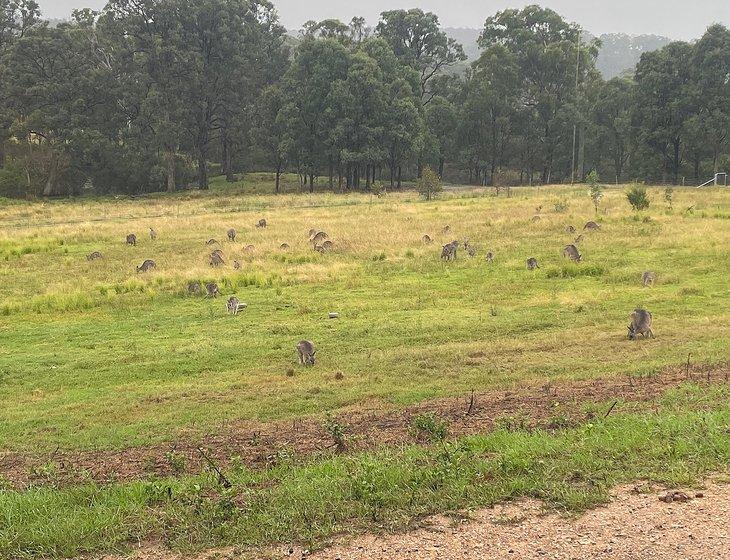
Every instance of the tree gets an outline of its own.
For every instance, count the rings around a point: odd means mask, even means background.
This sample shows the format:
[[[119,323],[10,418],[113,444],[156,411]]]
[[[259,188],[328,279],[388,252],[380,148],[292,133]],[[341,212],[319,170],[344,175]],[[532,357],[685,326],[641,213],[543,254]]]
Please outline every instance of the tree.
[[[596,124],[598,139],[598,148],[601,154],[607,155],[612,163],[615,182],[618,184],[623,176],[625,167],[631,154],[631,142],[634,131],[632,124],[632,115],[635,96],[635,84],[631,81],[619,78],[615,78],[600,85],[596,101],[593,110],[593,120]]]
[[[395,10],[383,12],[375,30],[376,34],[384,39],[391,47],[396,56],[404,64],[410,66],[419,72],[420,94],[422,105],[426,105],[433,99],[434,95],[429,86],[432,79],[449,67],[466,59],[462,46],[446,35],[440,28],[438,17],[432,13],[425,13],[419,9]]]
[[[280,178],[287,161],[287,157],[291,150],[287,142],[287,124],[282,109],[285,103],[284,94],[279,85],[272,85],[262,92],[257,105],[256,120],[253,132],[253,143],[264,152],[264,156],[269,164],[275,171],[275,193],[280,193]]]
[[[659,51],[643,54],[636,70],[637,102],[634,106],[642,140],[650,149],[660,156],[662,166],[666,174],[670,175],[674,184],[678,184],[683,155],[682,151],[686,121],[693,112],[690,91],[692,79],[690,72],[691,66],[692,46],[682,42],[674,42]]]
[[[531,109],[539,131],[535,140],[539,143],[543,168],[542,181],[546,183],[551,181],[556,160],[556,147],[566,143],[577,117],[566,118],[565,110],[571,103],[575,111],[580,110],[576,98],[576,69],[579,87],[597,76],[595,65],[599,43],[594,41],[586,45],[580,42],[581,30],[578,25],[565,22],[555,11],[537,6],[528,6],[522,10],[508,9],[488,18],[479,39],[479,45],[483,50],[500,44],[512,55],[519,70],[521,96],[524,104]]]
[[[456,110],[452,103],[444,97],[436,96],[427,107],[425,116],[428,129],[431,134],[437,143],[438,157],[438,176],[442,180],[444,171],[444,165],[447,158],[452,158],[454,154],[456,145],[457,117]]]
[[[436,197],[443,189],[441,182],[436,172],[433,171],[429,166],[425,166],[419,179],[418,184],[418,188],[419,194],[429,201]]]
[[[598,209],[601,201],[603,197],[603,186],[599,183],[600,179],[598,173],[594,170],[588,174],[587,178],[587,182],[589,186],[589,194],[593,203],[596,213],[598,213]]]

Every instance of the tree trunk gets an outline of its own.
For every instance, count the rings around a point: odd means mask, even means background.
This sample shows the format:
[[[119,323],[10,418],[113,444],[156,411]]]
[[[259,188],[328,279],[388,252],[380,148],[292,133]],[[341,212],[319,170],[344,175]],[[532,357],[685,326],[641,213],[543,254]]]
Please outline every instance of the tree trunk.
[[[443,157],[442,156],[439,160],[438,171],[438,175],[439,179],[443,179],[444,165],[445,162]]]
[[[400,191],[402,184],[402,166],[399,165],[398,167],[397,176],[397,187]]]
[[[201,151],[198,158],[198,185],[201,190],[207,190],[209,186],[207,164],[205,154]]]
[[[278,194],[280,193],[280,183],[281,169],[281,165],[280,165],[276,167],[275,184],[275,193]]]
[[[314,191],[314,174],[312,173],[311,172],[309,177],[310,187],[310,193],[313,193]]]
[[[51,158],[49,173],[43,192],[43,196],[53,196],[58,194],[59,156],[53,151]]]
[[[333,159],[330,155],[329,158],[329,166],[328,170],[329,178],[329,188],[334,191],[334,166]]]
[[[165,154],[165,158],[167,169],[167,192],[175,192],[176,188],[175,165],[175,154],[174,150],[166,150]]]
[[[675,185],[678,184],[678,178],[680,163],[680,150],[681,142],[680,138],[675,138],[673,142],[673,157],[672,166],[673,180]]]
[[[224,132],[222,140],[223,148],[223,171],[226,177],[226,182],[235,182],[235,177],[233,172],[232,163],[232,151],[229,138],[227,132]]]

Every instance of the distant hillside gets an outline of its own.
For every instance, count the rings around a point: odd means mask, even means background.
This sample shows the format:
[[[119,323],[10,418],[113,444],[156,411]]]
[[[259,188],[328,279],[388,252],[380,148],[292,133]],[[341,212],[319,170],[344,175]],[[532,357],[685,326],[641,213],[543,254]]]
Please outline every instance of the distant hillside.
[[[602,44],[596,66],[606,80],[623,74],[628,71],[632,71],[638,62],[642,53],[658,50],[672,41],[665,37],[650,35],[632,36],[624,34],[605,34],[600,37]],[[444,28],[447,35],[463,45],[465,53],[471,62],[479,57],[479,49],[477,43],[478,38],[481,31],[477,29],[463,28]]]

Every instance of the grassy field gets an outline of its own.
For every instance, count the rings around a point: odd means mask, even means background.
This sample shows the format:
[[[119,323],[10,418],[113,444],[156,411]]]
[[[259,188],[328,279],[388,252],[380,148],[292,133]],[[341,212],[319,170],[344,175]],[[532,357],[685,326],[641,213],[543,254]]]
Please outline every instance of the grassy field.
[[[652,207],[641,213],[632,212],[621,188],[608,189],[597,217],[585,188],[554,187],[513,189],[510,199],[491,190],[453,189],[434,202],[421,202],[415,193],[391,193],[380,199],[361,194],[249,195],[271,188],[266,178],[253,176],[230,188],[219,183],[210,192],[139,198],[1,203],[0,225],[0,449],[6,451],[119,448],[169,440],[180,435],[212,430],[229,420],[292,418],[364,405],[394,407],[434,397],[547,380],[647,374],[686,360],[690,352],[694,363],[719,364],[730,356],[730,286],[726,277],[730,262],[730,195],[723,189],[676,189],[673,211],[666,208],[660,189],[651,189]],[[632,342],[625,339],[629,313],[639,305],[653,312],[655,339]],[[575,266],[561,256],[562,247],[576,236],[565,232],[568,223],[580,230],[588,219],[598,219],[603,229],[586,233],[579,246],[585,261]],[[440,244],[466,237],[481,250],[473,260],[461,252],[456,263],[440,261]],[[297,365],[294,345],[305,337],[316,342],[318,365],[308,370]],[[224,297],[213,300],[185,295],[191,280],[219,282]],[[316,254],[306,239],[309,228],[325,229],[336,245],[332,253]],[[213,270],[207,261],[209,238],[219,240],[227,265]],[[236,318],[225,314],[224,301],[232,293],[249,304]],[[658,273],[657,286],[643,289],[639,278],[645,269]],[[157,261],[157,271],[137,275],[134,268],[148,257]],[[525,269],[525,259],[536,256],[542,268],[531,273]],[[237,243],[224,241],[229,227],[239,230]],[[130,231],[139,236],[136,248],[123,244]],[[98,249],[104,259],[89,263],[84,256]],[[483,259],[487,249],[496,253],[493,265]],[[160,238],[152,242],[147,227],[156,227]],[[255,228],[258,218],[267,218],[269,228]],[[435,238],[432,246],[421,243],[423,233]],[[327,320],[328,311],[340,312],[340,320]],[[239,271],[230,266],[235,258],[243,264]],[[555,211],[560,200],[568,206],[564,212]],[[541,220],[532,221],[539,205]]]
[[[212,191],[143,197],[0,203],[0,458],[26,454],[53,458],[55,451],[118,450],[224,432],[231,421],[295,419],[363,408],[389,410],[438,397],[556,381],[652,375],[687,361],[726,372],[730,350],[730,196],[725,189],[676,189],[673,210],[665,206],[662,189],[652,189],[650,210],[633,213],[621,188],[608,189],[597,216],[585,188],[554,187],[513,189],[510,193],[452,187],[436,201],[423,202],[411,191],[377,198],[362,194],[298,194],[294,177],[286,177],[284,195],[273,196],[269,176],[253,175],[232,186],[217,180]],[[718,375],[715,384],[686,384],[648,401],[622,402],[615,412],[547,429],[525,427],[506,418],[491,433],[341,455],[329,450],[306,457],[281,453],[268,468],[252,469],[233,457],[225,466],[232,487],[224,489],[210,473],[162,478],[148,475],[118,483],[63,482],[52,459],[35,467],[43,475],[21,490],[0,478],[0,558],[58,558],[125,550],[132,543],[151,540],[181,551],[236,544],[244,557],[263,558],[268,545],[297,541],[317,548],[342,531],[401,529],[423,514],[481,507],[523,496],[536,497],[561,510],[579,511],[605,501],[612,485],[639,479],[670,484],[695,484],[708,474],[726,473],[730,457],[728,387]],[[628,314],[638,305],[653,311],[655,340],[627,341]],[[439,258],[442,243],[467,238],[478,248],[478,256],[446,263]],[[294,345],[305,337],[316,342],[318,362],[313,369],[297,365]],[[189,281],[218,282],[224,296],[210,300],[185,293]],[[560,253],[578,235],[565,232],[570,223],[583,234],[581,264],[570,264]],[[334,251],[319,255],[307,241],[309,228],[324,229],[334,242]],[[214,269],[208,265],[208,238],[218,239],[227,265]],[[237,316],[226,315],[223,302],[234,293],[249,307]],[[158,263],[156,271],[138,275],[134,268],[150,257]],[[658,284],[644,289],[640,280],[645,269],[657,272]],[[612,411],[612,401],[585,403],[589,410]],[[601,231],[581,232],[589,219],[600,221]],[[537,257],[541,269],[527,272],[526,258]],[[236,244],[224,241],[229,227],[239,230]],[[424,429],[449,428],[424,416]],[[131,231],[140,239],[136,248],[123,243]],[[85,256],[98,249],[105,258],[90,263]],[[269,221],[266,230],[254,227],[260,217]],[[159,231],[155,242],[147,235],[149,226]],[[425,233],[435,238],[430,246],[420,240]],[[484,257],[488,250],[496,254],[491,265]]]

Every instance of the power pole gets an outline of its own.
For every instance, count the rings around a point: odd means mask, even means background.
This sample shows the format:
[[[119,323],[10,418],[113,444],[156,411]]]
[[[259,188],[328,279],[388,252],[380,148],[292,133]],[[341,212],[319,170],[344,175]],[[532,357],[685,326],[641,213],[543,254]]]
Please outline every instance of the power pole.
[[[576,107],[577,107],[579,91],[579,78],[580,56],[581,32],[579,30],[576,47],[576,73],[575,77],[576,99]],[[571,175],[571,185],[573,185],[575,181],[576,148],[577,127],[577,123],[574,123],[573,132],[572,154]]]

